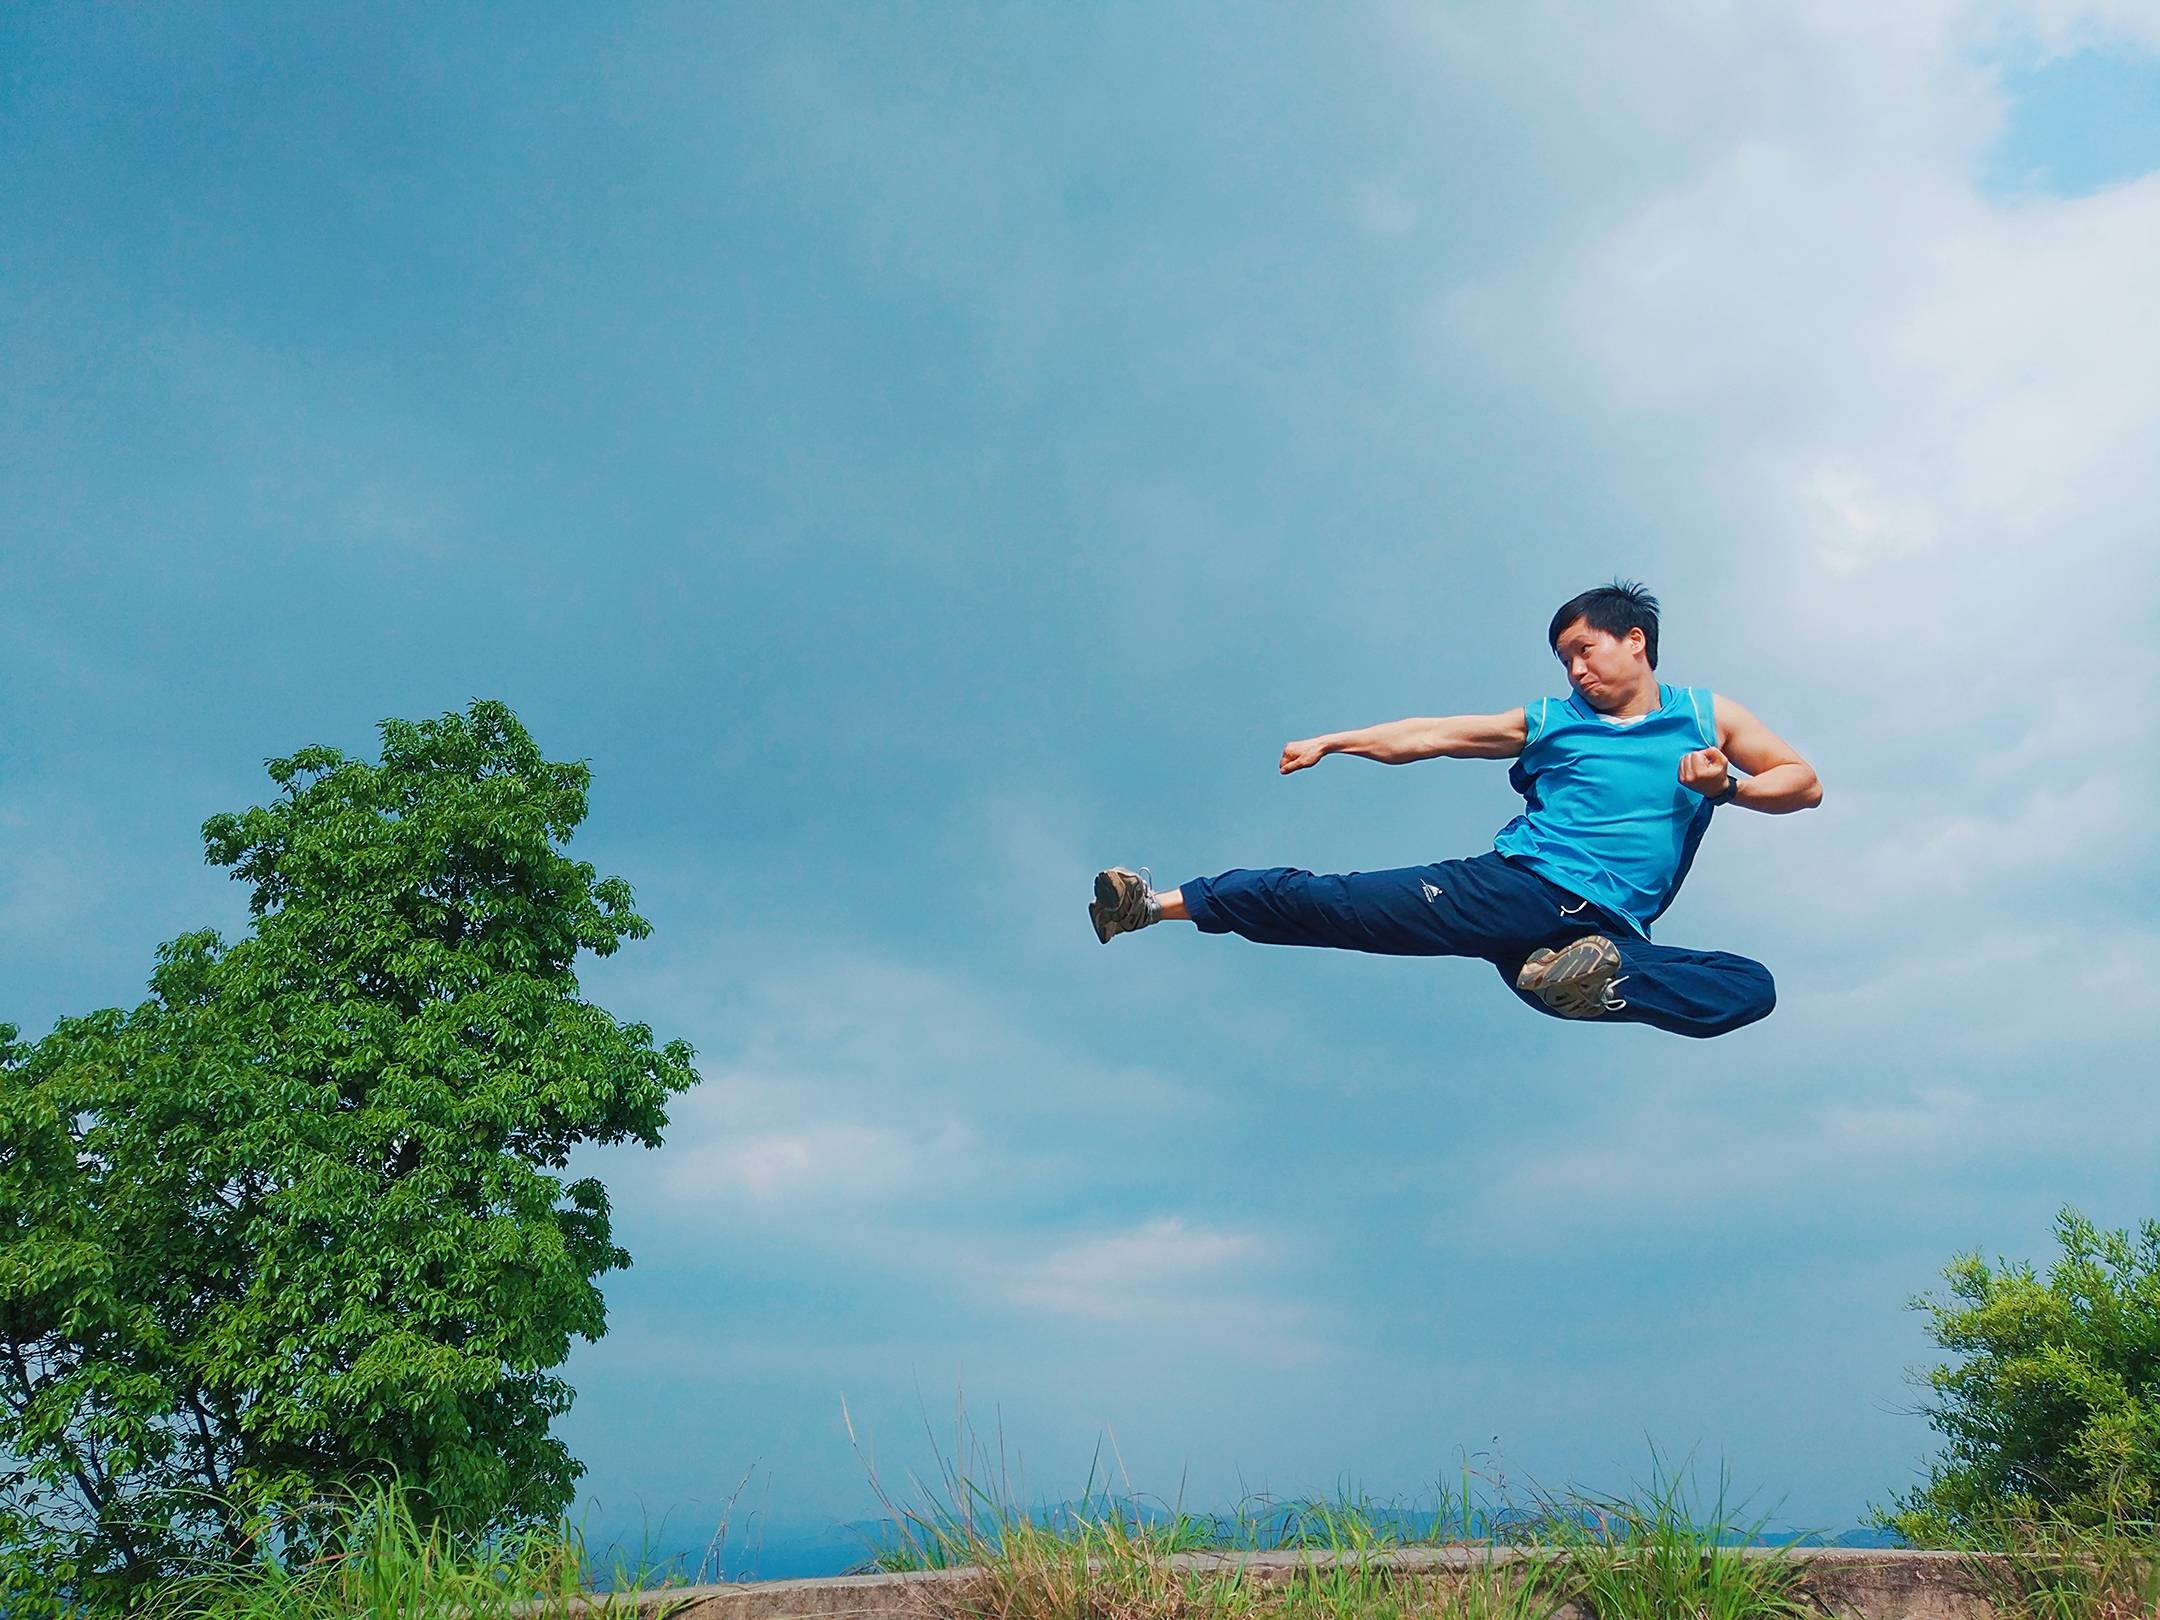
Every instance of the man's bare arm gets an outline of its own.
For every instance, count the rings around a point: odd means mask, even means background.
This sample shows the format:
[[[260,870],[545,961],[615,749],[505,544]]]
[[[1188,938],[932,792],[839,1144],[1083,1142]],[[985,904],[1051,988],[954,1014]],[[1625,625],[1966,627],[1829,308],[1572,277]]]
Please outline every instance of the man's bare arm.
[[[1292,742],[1284,748],[1279,772],[1286,775],[1311,766],[1330,753],[1345,753],[1391,765],[1440,757],[1494,759],[1513,758],[1521,752],[1526,740],[1526,711],[1518,708],[1500,714],[1408,719]]]
[[[1747,772],[1732,803],[1777,815],[1819,806],[1824,792],[1813,768],[1745,707],[1719,694],[1713,698],[1718,747],[1692,752],[1682,761],[1678,775],[1682,783],[1709,797],[1722,793],[1733,776],[1732,766]]]

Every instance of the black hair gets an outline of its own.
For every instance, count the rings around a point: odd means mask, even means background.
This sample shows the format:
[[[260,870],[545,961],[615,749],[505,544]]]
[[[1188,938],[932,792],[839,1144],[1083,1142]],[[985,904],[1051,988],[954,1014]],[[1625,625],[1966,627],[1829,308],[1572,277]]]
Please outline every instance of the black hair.
[[[1560,633],[1579,618],[1586,621],[1591,628],[1619,638],[1638,628],[1643,631],[1648,664],[1654,670],[1658,663],[1659,601],[1637,582],[1615,579],[1611,584],[1582,593],[1561,606],[1553,616],[1548,631],[1548,645],[1555,648]]]

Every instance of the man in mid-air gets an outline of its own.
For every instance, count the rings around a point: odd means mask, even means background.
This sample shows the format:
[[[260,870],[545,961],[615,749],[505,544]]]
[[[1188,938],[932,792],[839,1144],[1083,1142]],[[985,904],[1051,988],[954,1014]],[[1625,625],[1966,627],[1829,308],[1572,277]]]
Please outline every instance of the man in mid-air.
[[[1813,768],[1742,705],[1708,690],[1658,682],[1658,602],[1638,585],[1619,580],[1566,602],[1549,623],[1548,644],[1568,672],[1572,693],[1494,715],[1410,719],[1288,743],[1279,766],[1285,776],[1340,752],[1393,764],[1436,758],[1514,759],[1509,780],[1527,803],[1482,856],[1380,872],[1317,875],[1297,869],[1235,870],[1156,894],[1143,874],[1119,867],[1099,872],[1089,913],[1099,941],[1173,918],[1263,943],[1330,947],[1393,955],[1468,956],[1492,962],[1525,1003],[1560,1017],[1642,1023],[1696,1038],[1725,1033],[1766,1017],[1776,1003],[1772,975],[1758,962],[1733,954],[1653,944],[1649,928],[1674,900],[1717,805],[1734,804],[1775,815],[1818,806],[1823,793]]]

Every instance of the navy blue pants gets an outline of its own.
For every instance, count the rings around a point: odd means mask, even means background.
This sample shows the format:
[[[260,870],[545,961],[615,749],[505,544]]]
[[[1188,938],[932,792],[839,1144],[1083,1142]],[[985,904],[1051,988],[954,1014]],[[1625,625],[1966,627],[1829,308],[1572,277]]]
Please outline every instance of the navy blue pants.
[[[1534,995],[1514,989],[1515,976],[1530,953],[1599,932],[1615,941],[1622,958],[1612,994],[1626,1006],[1604,1014],[1601,1021],[1638,1022],[1686,1036],[1709,1038],[1767,1017],[1776,1002],[1772,975],[1758,962],[1730,953],[1681,949],[1644,940],[1623,919],[1553,884],[1520,863],[1491,851],[1473,858],[1377,872],[1318,875],[1295,869],[1235,870],[1181,886],[1190,917],[1204,933],[1233,933],[1261,943],[1329,947],[1392,955],[1474,957],[1493,963],[1512,992],[1529,1006],[1555,1017]]]

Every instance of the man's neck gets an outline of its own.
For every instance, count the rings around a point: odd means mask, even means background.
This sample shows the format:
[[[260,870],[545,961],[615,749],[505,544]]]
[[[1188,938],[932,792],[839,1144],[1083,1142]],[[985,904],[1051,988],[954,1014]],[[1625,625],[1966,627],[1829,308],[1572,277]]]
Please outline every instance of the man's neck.
[[[1659,685],[1653,677],[1630,694],[1616,707],[1606,708],[1593,704],[1605,717],[1615,720],[1628,720],[1642,717],[1655,711],[1659,707],[1660,695]]]

